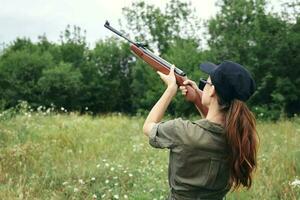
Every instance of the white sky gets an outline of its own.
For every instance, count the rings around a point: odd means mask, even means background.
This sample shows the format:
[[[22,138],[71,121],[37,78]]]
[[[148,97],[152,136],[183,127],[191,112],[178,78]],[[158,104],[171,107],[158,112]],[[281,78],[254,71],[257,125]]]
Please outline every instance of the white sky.
[[[58,42],[59,38],[60,32],[64,30],[68,24],[72,25],[76,25],[87,31],[87,41],[91,44],[95,43],[97,40],[105,38],[107,36],[111,36],[111,32],[103,27],[105,20],[109,20],[112,26],[119,29],[118,19],[122,18],[122,7],[129,6],[135,0],[47,0],[0,0],[0,47],[4,42],[7,44],[17,38],[15,37],[28,37],[34,41],[36,41],[39,35],[43,35],[45,33],[48,39],[53,42]],[[198,14],[201,19],[207,19],[215,15],[217,11],[215,4],[216,0],[191,0],[192,6],[196,8]],[[163,0],[144,0],[148,4],[153,4],[162,8],[163,8],[167,1]],[[272,4],[276,4],[279,5],[280,0],[271,0]]]

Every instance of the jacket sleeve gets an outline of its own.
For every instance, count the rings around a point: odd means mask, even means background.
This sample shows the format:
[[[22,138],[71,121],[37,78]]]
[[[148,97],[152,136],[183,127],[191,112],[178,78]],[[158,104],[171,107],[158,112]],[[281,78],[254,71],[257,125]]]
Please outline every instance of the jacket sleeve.
[[[182,138],[185,133],[184,126],[185,121],[184,121],[180,118],[172,120],[171,120],[164,122],[157,123],[151,130],[149,136],[149,143],[152,147],[157,148],[167,148],[171,149],[181,144],[182,142]]]

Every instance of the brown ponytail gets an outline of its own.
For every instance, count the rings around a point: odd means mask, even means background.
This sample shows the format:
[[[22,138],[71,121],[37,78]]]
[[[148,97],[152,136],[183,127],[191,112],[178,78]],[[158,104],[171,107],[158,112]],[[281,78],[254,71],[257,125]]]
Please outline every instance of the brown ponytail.
[[[249,189],[252,184],[252,179],[253,173],[257,166],[257,162],[256,158],[258,145],[258,137],[257,135],[255,118],[244,102],[238,100],[234,100],[230,103],[224,103],[219,98],[219,104],[221,105],[221,109],[225,114],[225,126],[227,142],[229,146],[230,152],[229,160],[230,166],[230,180],[229,184],[233,186],[233,190],[238,189],[241,185]]]

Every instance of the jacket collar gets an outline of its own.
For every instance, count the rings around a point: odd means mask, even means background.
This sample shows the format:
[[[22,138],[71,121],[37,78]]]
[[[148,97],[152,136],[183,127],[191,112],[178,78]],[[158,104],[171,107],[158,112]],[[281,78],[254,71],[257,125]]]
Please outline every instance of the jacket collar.
[[[206,119],[200,119],[202,120],[198,120],[193,123],[195,123],[201,127],[209,131],[216,133],[224,134],[225,132],[224,126],[223,128],[220,124],[219,124],[212,122]]]

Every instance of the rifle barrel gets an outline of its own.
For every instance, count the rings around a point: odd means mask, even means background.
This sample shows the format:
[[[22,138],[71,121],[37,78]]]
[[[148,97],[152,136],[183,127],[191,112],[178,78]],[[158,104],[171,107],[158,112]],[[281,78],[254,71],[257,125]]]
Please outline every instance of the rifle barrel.
[[[136,43],[132,41],[128,38],[122,34],[122,33],[110,26],[109,22],[107,20],[104,26],[105,27],[107,28],[121,37],[125,39],[131,43],[137,45]]]
[[[122,33],[110,26],[109,22],[107,20],[106,22],[103,26],[115,33],[121,37],[125,39],[131,43],[135,45],[139,48],[146,54],[154,59],[163,65],[170,69],[172,65],[169,62],[158,56],[157,56],[145,47],[146,46],[139,43],[136,43],[132,41],[128,38],[122,34]],[[176,67],[174,69],[176,73],[182,76],[184,76],[186,75],[183,71]]]

